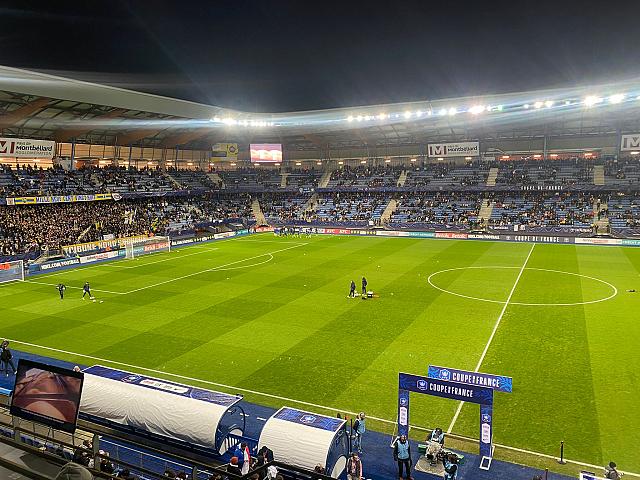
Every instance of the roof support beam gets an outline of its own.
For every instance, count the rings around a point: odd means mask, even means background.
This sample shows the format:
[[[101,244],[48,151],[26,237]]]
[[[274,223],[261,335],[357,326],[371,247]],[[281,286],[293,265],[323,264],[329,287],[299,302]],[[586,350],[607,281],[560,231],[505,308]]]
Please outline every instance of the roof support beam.
[[[152,128],[154,129],[137,129],[123,135],[118,135],[115,142],[117,145],[124,146],[129,146],[145,138],[149,137],[153,137],[165,129]]]
[[[91,122],[98,120],[105,120],[118,117],[123,114],[126,110],[117,108],[103,114],[97,115],[89,119],[81,120],[78,122],[87,121],[87,126],[78,127],[78,128],[58,130],[54,135],[55,140],[58,142],[67,142],[91,131],[97,128],[97,126]]]
[[[17,123],[45,107],[51,100],[47,98],[39,98],[1,116],[0,117],[0,129],[14,126]]]
[[[179,145],[183,145],[197,139],[211,135],[213,132],[213,130],[208,128],[204,129],[193,130],[169,136],[162,140],[160,144],[161,148],[173,148]]]

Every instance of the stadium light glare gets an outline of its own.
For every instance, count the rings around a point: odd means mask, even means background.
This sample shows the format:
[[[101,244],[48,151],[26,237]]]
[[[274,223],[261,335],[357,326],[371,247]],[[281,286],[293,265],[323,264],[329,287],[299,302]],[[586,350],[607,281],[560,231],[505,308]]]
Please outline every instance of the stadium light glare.
[[[534,108],[538,109],[542,108],[543,104],[544,106],[543,102],[539,101],[536,101],[534,104]]]
[[[372,118],[372,116],[370,115],[366,115],[365,118],[366,121],[370,121]]]
[[[640,154],[640,152],[636,151],[632,151],[631,153],[630,151],[630,154],[635,156],[636,155]]]
[[[456,108],[455,107],[451,107],[448,111],[448,115],[451,116],[453,116],[457,114],[458,113]]]
[[[497,108],[498,111],[502,111],[503,110],[503,106],[501,105],[500,104]]]
[[[365,160],[360,161],[361,164],[365,164],[368,162]]]
[[[348,115],[347,121],[349,122],[353,122],[354,118],[351,114],[349,117]]]
[[[542,155],[540,154],[534,154],[533,157],[534,159],[538,159],[542,157]]]
[[[510,156],[508,155],[502,155],[501,158],[506,160],[510,158]]]
[[[557,158],[558,156],[558,154],[550,154],[549,157],[552,158]]]
[[[548,100],[544,102],[545,106],[545,107],[550,108],[554,105],[554,102],[550,100]]]
[[[598,97],[594,95],[589,95],[584,99],[584,103],[587,107],[591,107],[601,102],[602,102],[602,98]]]
[[[317,164],[315,165],[321,166],[322,164],[323,163],[319,161],[315,163]]]
[[[363,116],[362,115],[358,115],[356,119],[357,119],[358,122],[361,122],[363,120]]]
[[[295,164],[296,166],[300,166],[303,164],[300,162],[296,162]]]
[[[446,108],[442,108],[441,110],[440,108],[439,115],[443,116],[447,114],[447,110]]]
[[[386,163],[391,163],[391,160],[390,159],[386,159],[385,162]]]
[[[405,111],[404,114],[404,118],[407,119],[411,118],[412,114],[410,111]]]
[[[420,118],[423,114],[424,113],[420,110],[417,110],[415,113],[416,117]]]
[[[415,158],[411,158],[410,160],[411,162],[415,162],[418,160]]]
[[[442,157],[438,157],[437,159],[438,161],[442,161],[445,159]]]
[[[477,115],[481,113],[485,110],[485,106],[481,105],[476,105],[471,107],[470,106],[469,112],[475,115]]]
[[[571,105],[571,101],[570,100],[566,100],[565,103],[566,107],[567,106]]]
[[[614,104],[618,104],[622,102],[624,100],[625,96],[624,94],[620,93],[619,94],[615,94],[610,96],[609,99],[609,103]]]
[[[231,164],[230,162],[230,166],[236,166],[236,163],[232,162]]]
[[[340,165],[344,165],[344,162],[343,161],[339,161],[338,164]]]
[[[274,166],[279,166],[282,164],[278,163],[275,163]]]
[[[468,160],[472,160],[472,157],[468,156],[464,158],[466,159],[464,160],[470,161]]]
[[[583,154],[585,155],[583,156],[587,157],[591,157],[593,154],[591,152],[587,152]]]
[[[380,120],[384,120],[388,117],[387,116],[385,113],[381,113],[378,115],[378,119]]]
[[[215,116],[214,116],[212,120],[213,122],[217,122],[217,123],[221,122],[221,119],[219,117]]]
[[[427,112],[427,116],[431,116],[433,114],[432,110],[428,110]]]
[[[528,104],[524,104],[524,109],[529,109],[530,105],[527,103]]]

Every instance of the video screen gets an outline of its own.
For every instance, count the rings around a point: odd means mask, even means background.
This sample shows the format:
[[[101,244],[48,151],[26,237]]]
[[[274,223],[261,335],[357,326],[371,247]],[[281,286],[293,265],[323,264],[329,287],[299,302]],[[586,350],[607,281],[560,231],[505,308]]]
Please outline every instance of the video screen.
[[[20,359],[17,371],[15,384],[11,400],[10,414],[24,419],[36,422],[71,433],[75,431],[82,390],[84,375],[83,373],[28,360]]]
[[[278,163],[282,161],[282,144],[251,144],[250,149],[251,163]]]

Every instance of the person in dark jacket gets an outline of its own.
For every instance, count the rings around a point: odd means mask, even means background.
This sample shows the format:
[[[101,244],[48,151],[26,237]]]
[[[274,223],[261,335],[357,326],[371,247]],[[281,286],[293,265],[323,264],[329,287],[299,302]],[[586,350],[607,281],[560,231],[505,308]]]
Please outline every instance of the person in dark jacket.
[[[239,475],[243,475],[241,469],[238,465],[238,457],[234,456],[235,457],[232,457],[229,464],[226,469],[227,473],[231,473]]]
[[[74,463],[70,462],[65,465],[62,468],[55,478],[55,480],[93,480],[94,478],[92,474],[84,467]]]
[[[266,446],[262,446],[257,454],[257,461],[256,466],[259,467],[264,465],[274,460],[273,451]]]
[[[456,480],[458,471],[458,456],[452,453],[444,459],[443,463],[445,472],[443,476],[444,480]]]
[[[11,351],[9,348],[9,342],[5,340],[0,346],[0,361],[3,369],[6,376],[9,376],[9,366],[11,367],[11,371],[14,375],[17,374],[17,370],[13,361],[13,356]]]
[[[394,446],[393,456],[398,465],[398,479],[402,478],[404,469],[406,479],[411,479],[411,469],[412,463],[411,456],[410,443],[405,435],[401,435],[399,439]]]

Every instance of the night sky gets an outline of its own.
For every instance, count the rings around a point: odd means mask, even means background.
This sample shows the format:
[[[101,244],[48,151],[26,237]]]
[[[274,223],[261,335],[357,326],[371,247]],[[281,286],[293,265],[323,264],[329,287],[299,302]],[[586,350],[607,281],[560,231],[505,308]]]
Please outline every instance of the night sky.
[[[402,1],[370,2],[294,1],[134,1],[22,2],[0,6],[0,64],[55,73],[77,78],[248,111],[291,111],[431,99],[605,82],[640,76],[640,2],[540,1]]]

